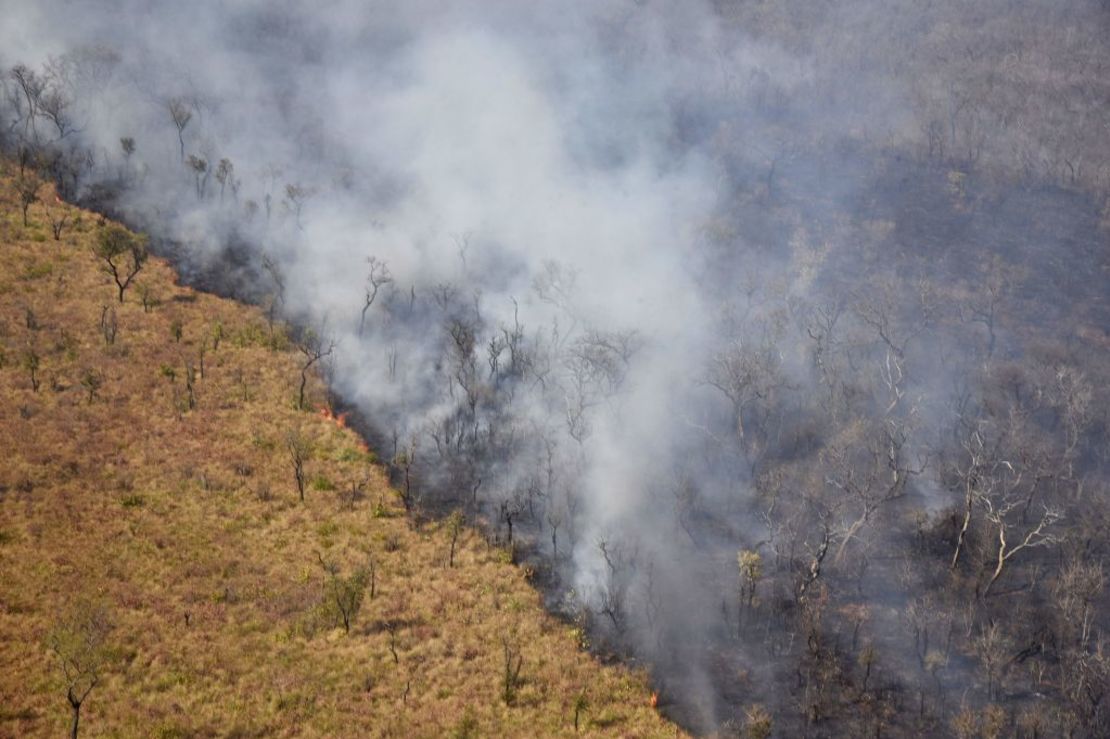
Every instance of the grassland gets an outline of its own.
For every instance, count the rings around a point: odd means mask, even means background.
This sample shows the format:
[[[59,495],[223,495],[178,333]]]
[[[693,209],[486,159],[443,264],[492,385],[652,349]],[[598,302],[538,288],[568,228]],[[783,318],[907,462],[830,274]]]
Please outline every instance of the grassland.
[[[81,614],[102,613],[107,627],[100,678],[81,709],[81,736],[514,736],[567,735],[672,736],[678,732],[649,706],[650,689],[642,675],[599,663],[583,649],[583,634],[546,614],[525,573],[475,531],[462,529],[452,567],[449,522],[415,523],[405,515],[381,468],[356,434],[317,410],[325,395],[317,378],[309,384],[310,411],[296,408],[299,364],[280,326],[271,327],[260,310],[179,286],[169,264],[151,257],[119,304],[114,285],[91,251],[102,227],[97,216],[57,202],[47,184],[30,207],[25,228],[10,164],[0,183],[0,736],[59,736],[68,731],[71,715],[58,657],[49,647],[51,633]],[[373,567],[373,581],[347,634],[327,599],[328,587]],[[305,500],[299,498],[287,443],[290,432],[308,442]],[[520,659],[519,681],[505,696],[505,658]],[[50,223],[64,214],[69,219],[56,241]]]

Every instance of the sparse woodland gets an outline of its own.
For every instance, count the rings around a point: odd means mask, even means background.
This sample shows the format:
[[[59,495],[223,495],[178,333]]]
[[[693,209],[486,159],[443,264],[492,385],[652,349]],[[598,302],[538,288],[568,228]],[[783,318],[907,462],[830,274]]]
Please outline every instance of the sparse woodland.
[[[99,216],[56,201],[51,185],[41,184],[24,228],[14,164],[7,162],[0,190],[0,550],[0,736],[68,736],[78,707],[80,736],[396,736],[583,735],[674,736],[675,728],[651,710],[645,678],[620,667],[603,667],[584,651],[585,634],[545,614],[524,570],[459,522],[410,520],[372,452],[329,408],[319,375],[310,372],[303,408],[298,408],[303,357],[283,324],[270,326],[264,312],[178,285],[172,268],[159,258],[147,259],[123,299],[101,256],[100,238],[139,239]],[[68,226],[55,241],[49,223],[64,216]],[[507,679],[506,650],[515,656]]]
[[[107,152],[82,139],[83,117],[124,57],[108,47],[85,47],[38,69],[12,65],[7,75],[0,366],[4,467],[0,481],[3,652],[1,733],[59,732],[77,719],[91,732],[438,735],[667,734],[682,730],[720,736],[1104,737],[1110,725],[1110,469],[1110,138],[1110,12],[1102,2],[826,3],[712,2],[719,54],[705,61],[678,29],[662,43],[637,24],[651,4],[613,10],[596,34],[601,57],[634,81],[655,55],[686,61],[701,74],[663,89],[661,148],[675,171],[690,151],[712,175],[712,200],[671,253],[597,251],[597,265],[543,257],[475,231],[455,230],[390,247],[389,206],[369,216],[353,247],[302,262],[345,206],[401,202],[412,193],[379,171],[359,182],[328,123],[303,123],[288,164],[244,162],[218,139],[220,106],[198,94],[158,97]],[[618,144],[590,141],[600,153],[595,177],[622,166]],[[621,228],[661,205],[612,202]],[[334,414],[351,404],[369,448]],[[242,298],[251,308],[176,283],[171,263],[186,284]],[[611,286],[640,300],[631,312],[605,294]],[[70,654],[88,655],[94,672],[66,670]],[[105,219],[107,214],[150,232],[148,241]]]

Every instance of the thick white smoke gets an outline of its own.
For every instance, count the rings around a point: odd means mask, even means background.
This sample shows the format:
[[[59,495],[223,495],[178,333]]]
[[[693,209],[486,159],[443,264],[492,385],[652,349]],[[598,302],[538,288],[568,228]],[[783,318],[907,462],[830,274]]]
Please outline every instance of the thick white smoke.
[[[728,510],[747,494],[747,468],[733,452],[706,452],[699,440],[731,412],[704,380],[709,359],[720,347],[731,312],[752,310],[730,284],[761,279],[714,266],[706,237],[729,175],[718,154],[726,147],[730,164],[774,161],[781,142],[745,105],[750,96],[793,94],[813,82],[806,63],[733,35],[725,40],[711,11],[700,3],[586,2],[332,3],[310,8],[295,2],[182,3],[165,0],[74,1],[10,2],[0,39],[5,63],[44,68],[69,99],[74,132],[21,131],[62,150],[77,143],[90,151],[75,196],[94,199],[113,186],[107,205],[170,245],[185,271],[225,270],[230,243],[251,245],[244,293],[277,293],[287,316],[336,337],[335,384],[399,450],[415,450],[422,465],[417,480],[429,506],[467,504],[500,531],[515,523],[549,559],[573,601],[635,648],[680,671],[710,725],[718,718],[702,667],[735,566],[735,532],[751,525],[735,518],[697,543],[676,524],[676,503],[691,485]],[[371,257],[386,262],[391,276],[361,322]],[[280,292],[260,264],[263,256],[280,272]],[[223,183],[214,174],[224,157],[235,167]],[[189,114],[180,130],[170,116],[173,103]],[[120,137],[134,137],[134,155],[121,151]],[[738,304],[722,310],[722,293]]]

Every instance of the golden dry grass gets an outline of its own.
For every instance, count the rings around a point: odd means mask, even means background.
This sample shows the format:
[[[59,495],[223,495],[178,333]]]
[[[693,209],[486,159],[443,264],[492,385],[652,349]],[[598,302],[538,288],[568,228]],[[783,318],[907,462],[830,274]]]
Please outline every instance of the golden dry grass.
[[[317,413],[295,410],[296,358],[270,331],[260,310],[178,286],[168,264],[152,258],[138,279],[161,303],[146,313],[133,286],[120,306],[113,286],[90,253],[99,218],[55,202],[47,185],[40,192],[55,213],[67,208],[78,221],[54,241],[45,203],[34,203],[25,229],[8,170],[0,184],[0,651],[0,736],[60,736],[68,728],[69,710],[55,657],[44,644],[51,627],[84,602],[103,605],[111,615],[110,664],[82,710],[82,736],[525,736],[573,734],[574,699],[584,690],[590,706],[582,716],[582,735],[673,736],[678,731],[651,710],[644,676],[601,664],[580,649],[575,631],[546,614],[523,573],[473,531],[464,531],[454,569],[445,566],[449,538],[445,524],[412,525],[357,435]],[[316,617],[326,581],[319,555],[350,572],[374,558],[378,592],[366,601],[349,635]],[[299,503],[284,439],[296,427],[311,443],[306,503]],[[503,639],[522,647],[522,686],[510,706],[502,699]],[[196,408],[186,407],[186,362],[197,365],[204,346],[204,376],[196,381]],[[103,306],[117,311],[118,336],[108,345],[100,326]],[[39,356],[40,389],[34,392],[25,361],[30,350]],[[352,503],[341,494],[366,479],[365,497]],[[92,401],[84,383],[92,372],[103,380]],[[319,404],[323,390],[316,381],[311,400]],[[396,662],[389,647],[394,623]]]

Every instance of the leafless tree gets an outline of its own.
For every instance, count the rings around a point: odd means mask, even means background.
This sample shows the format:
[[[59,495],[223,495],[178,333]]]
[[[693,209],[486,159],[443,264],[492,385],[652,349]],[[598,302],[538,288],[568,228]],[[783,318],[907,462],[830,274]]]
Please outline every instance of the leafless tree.
[[[973,649],[987,678],[988,700],[995,700],[997,688],[1003,672],[1010,660],[1010,643],[1000,623],[992,621],[983,627],[980,633],[972,642]]]
[[[1081,557],[1070,560],[1062,569],[1054,587],[1054,593],[1067,625],[1075,630],[1079,648],[1086,650],[1091,638],[1092,627],[1095,619],[1096,601],[1105,589],[1106,578],[1102,562],[1086,561]]]
[[[820,537],[815,547],[812,548],[809,562],[803,571],[802,575],[795,592],[796,600],[800,603],[804,603],[811,587],[817,582],[821,575],[824,562],[827,556],[832,539],[832,531],[827,522],[823,521],[820,528]]]
[[[605,564],[605,580],[599,588],[599,611],[609,619],[615,631],[619,634],[624,632],[626,624],[627,604],[631,573],[634,566],[633,557],[625,552],[625,548],[605,538],[599,538],[595,544]]]
[[[181,162],[185,162],[185,145],[183,135],[184,130],[192,119],[193,115],[192,106],[180,98],[172,98],[167,102],[168,109],[171,119],[177,130],[179,141]]]
[[[410,438],[406,447],[396,452],[391,460],[390,466],[391,470],[401,473],[401,482],[398,492],[406,511],[411,513],[415,504],[415,493],[413,476],[414,466],[416,462],[417,440],[415,435]]]
[[[298,395],[297,407],[303,410],[307,407],[305,403],[305,393],[309,373],[312,367],[321,360],[331,355],[336,347],[335,340],[325,332],[318,332],[310,328],[300,332],[294,342],[302,357]]]
[[[366,283],[364,304],[361,310],[358,332],[358,336],[362,336],[367,313],[377,297],[379,292],[382,287],[393,282],[387,263],[373,256],[367,257],[368,268],[367,283]]]
[[[994,528],[998,538],[994,568],[982,592],[983,598],[988,595],[992,587],[1001,575],[1007,562],[1020,552],[1027,549],[1054,545],[1061,540],[1051,529],[1063,518],[1063,512],[1054,507],[1044,506],[1041,514],[1029,524],[1023,525],[1020,514],[1025,501],[1012,494],[1016,485],[1010,484],[996,498],[990,494],[981,495],[980,499],[985,509],[985,518]]]
[[[829,470],[824,482],[842,495],[842,508],[850,510],[833,561],[840,562],[849,544],[884,505],[903,496],[910,478],[921,473],[926,465],[924,459],[918,459],[916,466],[911,466],[907,458],[906,448],[909,437],[909,429],[906,423],[888,419],[865,440],[847,445],[831,444],[822,455]]]
[[[63,139],[75,130],[75,125],[70,115],[71,99],[67,94],[55,86],[48,89],[40,97],[38,109],[40,114],[54,124],[57,131],[59,140]]]
[[[48,217],[53,237],[55,241],[59,241],[63,231],[69,223],[71,215],[69,210],[63,205],[56,203],[52,205],[47,200],[47,205]]]
[[[16,83],[23,95],[23,99],[28,109],[23,117],[24,129],[24,134],[30,133],[32,140],[37,139],[37,133],[35,129],[35,119],[39,112],[39,107],[42,96],[46,88],[46,80],[23,64],[19,64],[11,69],[10,75]]]
[[[285,204],[289,211],[293,214],[296,225],[299,230],[303,230],[303,225],[301,219],[304,206],[309,199],[315,194],[315,189],[308,187],[291,183],[286,185],[285,190]]]
[[[825,389],[825,404],[834,423],[838,420],[840,409],[839,396],[843,395],[842,382],[842,369],[838,364],[843,350],[838,335],[838,325],[844,313],[844,300],[836,299],[827,302],[814,305],[807,310],[803,319],[805,330],[812,342],[811,355],[813,364]]]
[[[286,434],[285,441],[286,448],[289,455],[299,496],[300,502],[304,504],[305,498],[306,476],[305,465],[311,453],[311,447],[309,441],[299,430],[293,429]]]
[[[705,382],[722,393],[732,404],[735,434],[742,443],[746,435],[745,419],[749,406],[756,401],[770,399],[775,390],[782,386],[779,355],[773,346],[752,346],[738,339],[712,357],[705,378]]]
[[[519,637],[514,633],[506,633],[501,637],[503,656],[503,668],[501,686],[502,699],[507,705],[511,705],[514,700],[520,684],[520,673],[523,661],[521,643]]]
[[[954,465],[955,477],[963,494],[963,501],[960,526],[949,569],[955,570],[958,566],[974,511],[975,504],[984,483],[989,484],[994,478],[989,473],[996,460],[987,448],[982,424],[977,424],[966,439],[960,440],[965,458],[963,462],[958,462]]]

